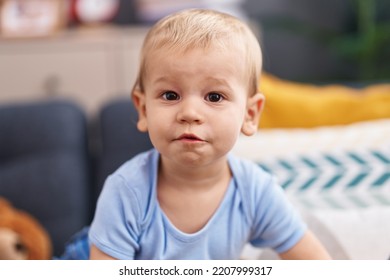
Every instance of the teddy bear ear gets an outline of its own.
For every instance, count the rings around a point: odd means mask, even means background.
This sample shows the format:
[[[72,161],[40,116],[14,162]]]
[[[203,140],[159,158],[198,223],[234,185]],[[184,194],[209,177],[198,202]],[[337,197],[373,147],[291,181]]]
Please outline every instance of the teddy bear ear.
[[[10,202],[4,198],[2,197],[0,197],[0,215],[5,213],[13,211],[12,210],[12,206]]]

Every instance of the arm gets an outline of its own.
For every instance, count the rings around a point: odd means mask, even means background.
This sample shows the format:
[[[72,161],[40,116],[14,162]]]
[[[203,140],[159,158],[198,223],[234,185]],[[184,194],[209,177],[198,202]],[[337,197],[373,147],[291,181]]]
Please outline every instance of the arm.
[[[110,256],[106,254],[100,250],[94,245],[91,245],[90,254],[90,260],[116,260]]]
[[[311,231],[307,231],[302,238],[297,244],[287,251],[279,254],[279,258],[287,260],[329,260],[332,258],[320,242],[314,235]]]

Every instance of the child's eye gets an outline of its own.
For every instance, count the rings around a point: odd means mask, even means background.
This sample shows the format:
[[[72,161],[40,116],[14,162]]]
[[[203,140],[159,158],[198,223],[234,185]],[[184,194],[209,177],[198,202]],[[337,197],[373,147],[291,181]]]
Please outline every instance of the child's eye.
[[[223,100],[223,96],[221,94],[214,92],[210,92],[212,93],[207,94],[206,99],[207,100],[211,102],[219,102]]]
[[[167,91],[168,92],[164,92],[162,95],[162,96],[165,100],[172,101],[177,100],[179,99],[179,95],[176,93],[172,91]]]

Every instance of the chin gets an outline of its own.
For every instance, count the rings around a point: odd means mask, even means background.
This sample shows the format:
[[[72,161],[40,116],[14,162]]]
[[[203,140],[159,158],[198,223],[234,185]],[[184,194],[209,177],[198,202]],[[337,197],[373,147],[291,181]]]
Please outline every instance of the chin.
[[[206,167],[210,166],[215,164],[222,159],[226,159],[225,154],[221,155],[199,154],[200,153],[190,152],[181,152],[178,157],[176,157],[175,161],[176,163],[189,168]]]
[[[193,152],[181,152],[177,158],[176,156],[176,162],[183,165],[191,167],[201,166],[205,164],[207,162],[206,157]]]

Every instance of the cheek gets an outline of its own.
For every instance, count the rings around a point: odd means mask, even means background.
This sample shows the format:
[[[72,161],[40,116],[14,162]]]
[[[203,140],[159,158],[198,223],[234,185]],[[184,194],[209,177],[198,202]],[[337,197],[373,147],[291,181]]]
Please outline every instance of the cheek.
[[[243,109],[239,111],[234,115],[234,120],[233,117],[230,119],[230,130],[233,135],[234,133],[235,141],[236,141],[240,134],[241,133],[244,122],[246,116],[246,112],[245,109]],[[228,126],[228,125],[229,124],[225,125]]]
[[[244,117],[243,114],[236,112],[235,113],[231,112],[230,114],[226,114],[227,116],[226,118],[215,120],[216,122],[214,126],[218,131],[218,135],[220,135],[220,139],[226,143],[228,142],[231,143],[235,143],[240,133]]]
[[[170,123],[168,120],[168,116],[165,114],[156,112],[153,114],[149,114],[147,117],[148,128],[148,132],[152,142],[155,142],[166,137],[167,131],[170,127]]]
[[[230,110],[230,111],[226,113],[227,118],[225,120],[225,125],[231,129],[235,129],[239,132],[244,121],[246,112],[245,107],[246,106],[241,104],[234,108]]]

